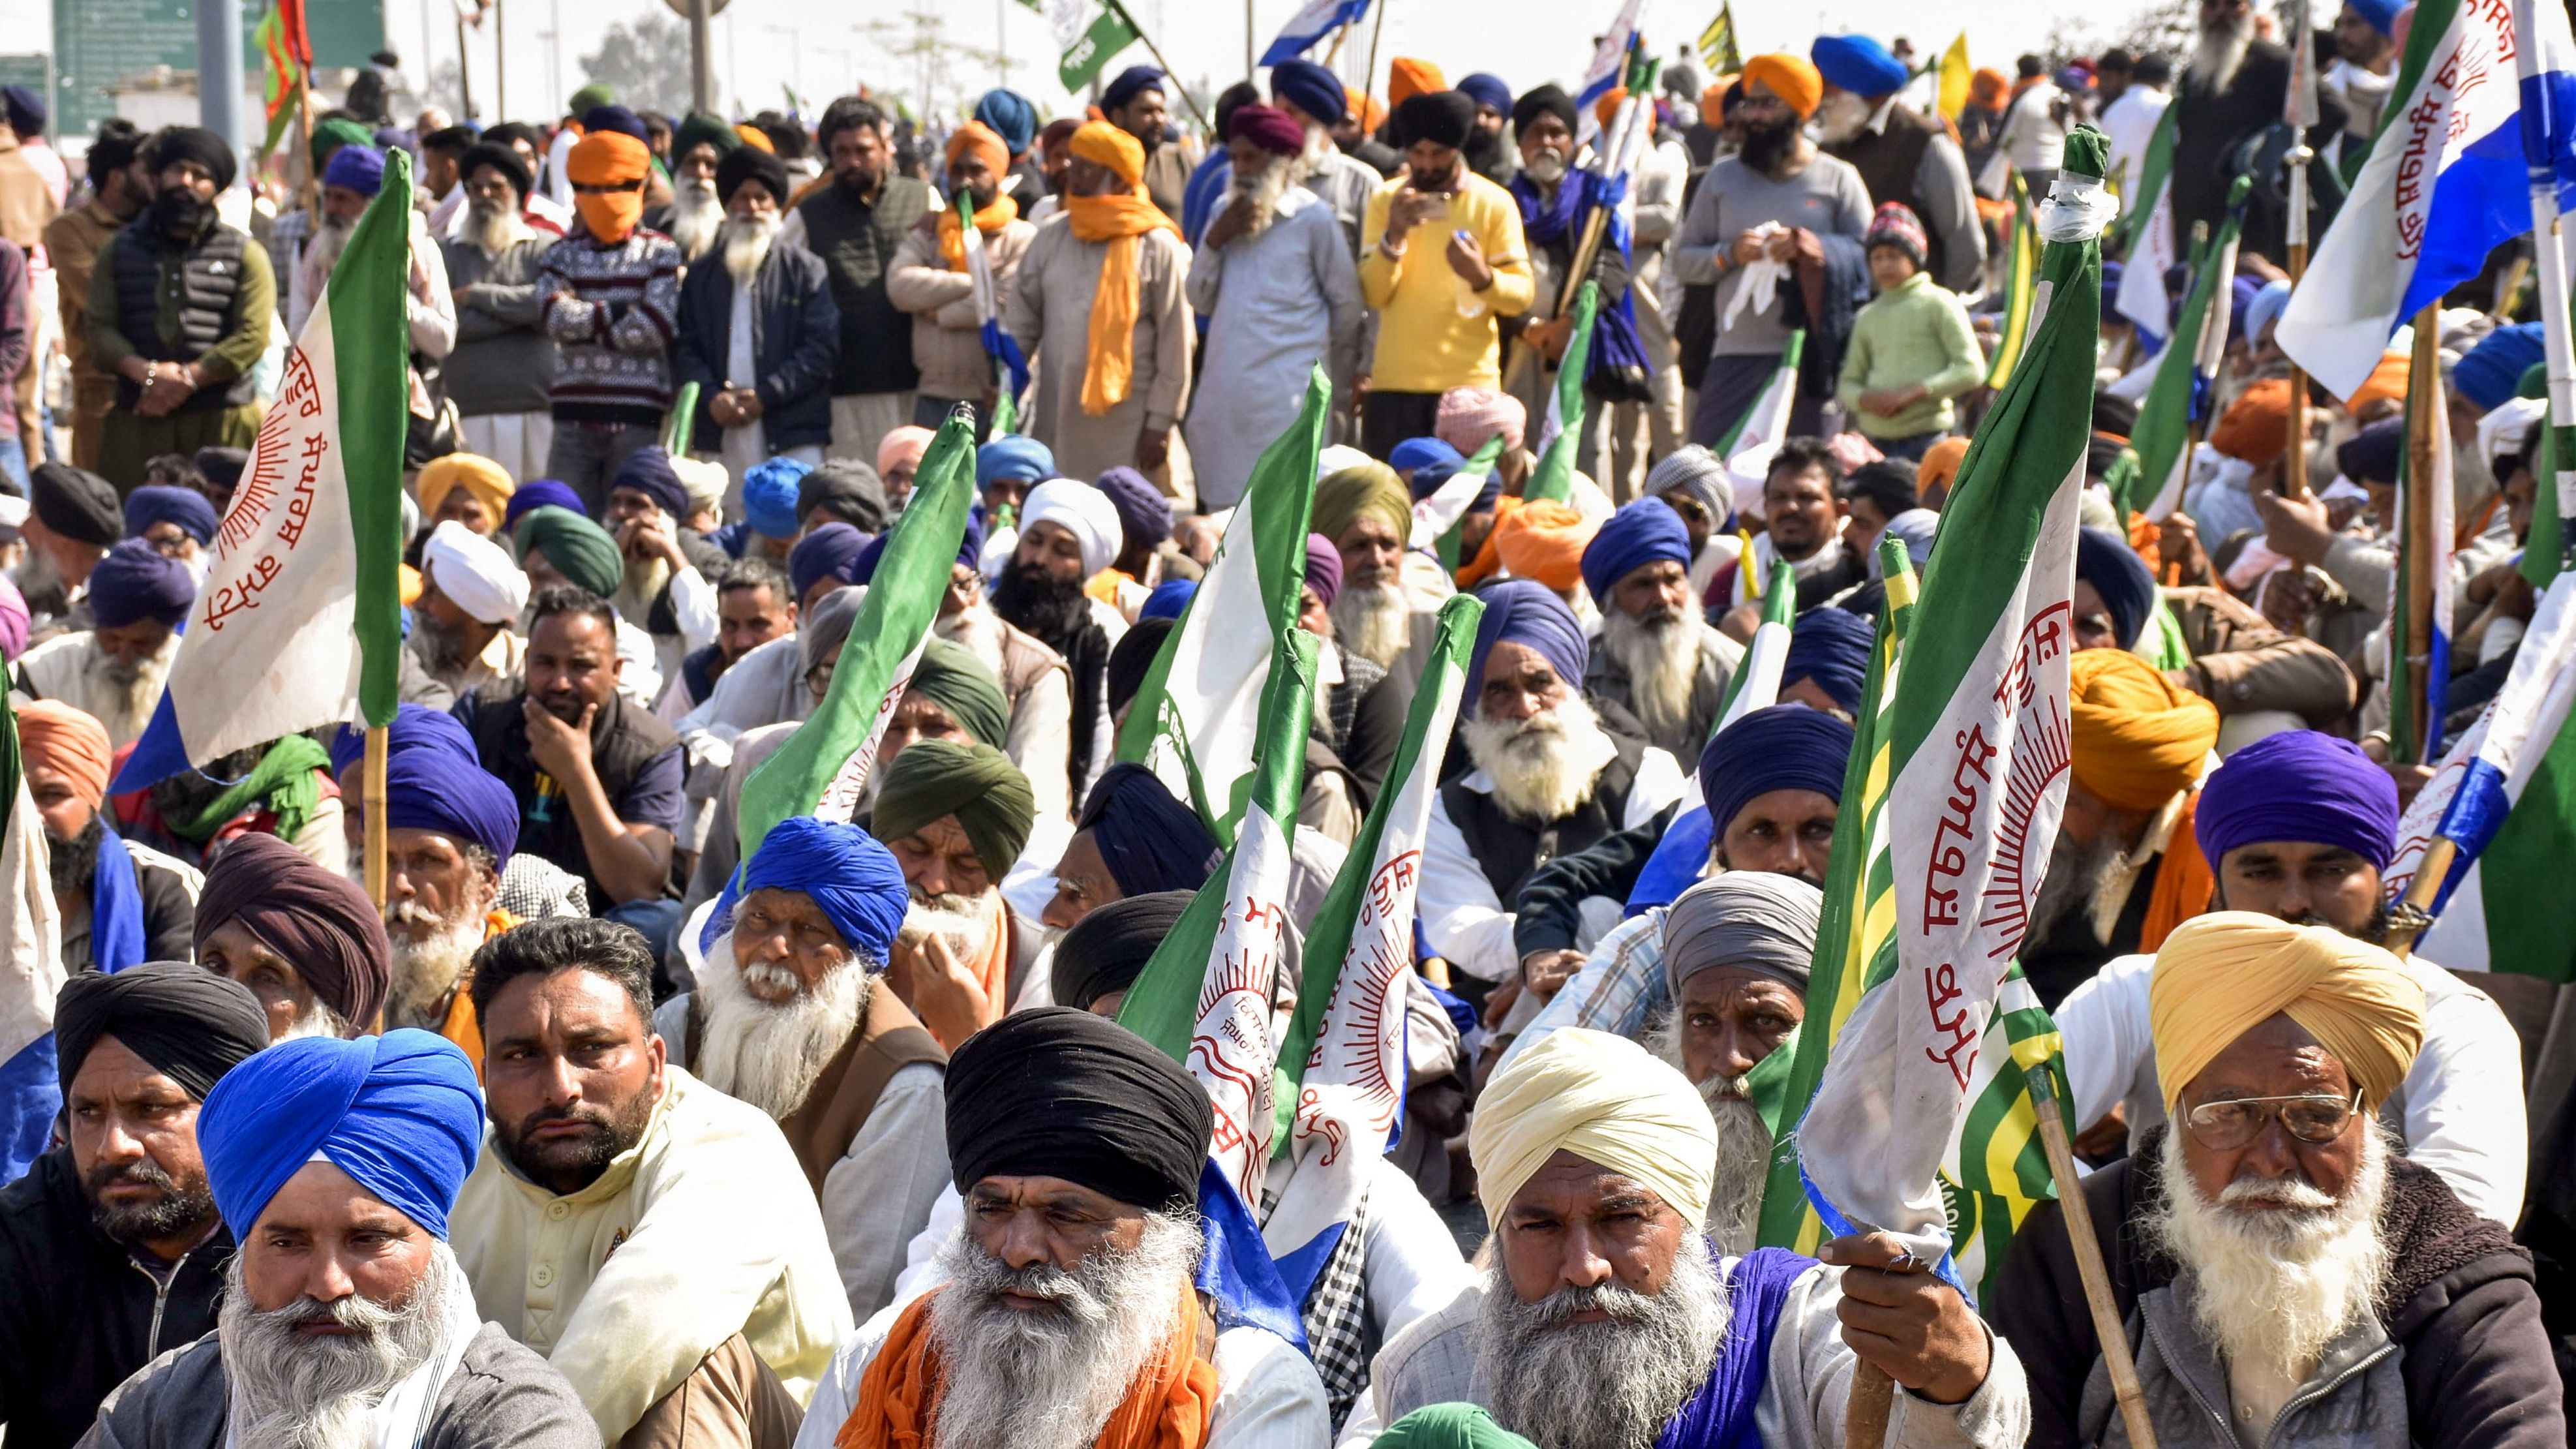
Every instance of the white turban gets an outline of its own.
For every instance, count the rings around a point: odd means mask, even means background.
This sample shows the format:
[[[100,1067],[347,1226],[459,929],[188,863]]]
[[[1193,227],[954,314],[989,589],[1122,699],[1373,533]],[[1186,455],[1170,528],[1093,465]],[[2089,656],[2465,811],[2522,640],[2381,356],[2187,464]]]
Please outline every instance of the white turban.
[[[2491,469],[2499,467],[2504,457],[2518,452],[2531,425],[2545,415],[2547,406],[2545,399],[2515,397],[2483,415],[2476,426],[2476,444],[2479,456],[2484,458]]]
[[[1716,1143],[1711,1116],[1697,1089],[1677,1070],[1625,1037],[1582,1028],[1562,1028],[1522,1051],[1493,1076],[1479,1098],[1470,1125],[1470,1150],[1490,1225],[1498,1232],[1511,1199],[1560,1148],[1631,1179],[1656,1193],[1695,1229],[1704,1219],[1713,1181]]]
[[[727,470],[721,462],[699,460],[684,456],[673,456],[669,460],[673,472],[681,484],[693,512],[717,513],[721,511],[731,480]]]
[[[1040,483],[1026,495],[1021,512],[1021,533],[1040,522],[1053,523],[1068,530],[1081,546],[1084,578],[1098,573],[1116,559],[1123,542],[1123,528],[1114,505],[1105,492],[1089,483],[1059,478]]]
[[[452,519],[439,523],[425,544],[422,558],[427,574],[438,590],[468,615],[485,624],[503,625],[517,618],[529,599],[529,580],[506,549]]]

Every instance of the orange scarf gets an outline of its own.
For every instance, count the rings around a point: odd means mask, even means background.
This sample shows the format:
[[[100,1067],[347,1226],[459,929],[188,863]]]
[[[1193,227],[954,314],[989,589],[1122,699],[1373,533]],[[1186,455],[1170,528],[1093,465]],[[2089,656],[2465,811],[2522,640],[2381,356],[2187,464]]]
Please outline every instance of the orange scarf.
[[[1138,255],[1144,233],[1164,228],[1179,236],[1179,228],[1144,193],[1141,185],[1132,193],[1066,197],[1070,228],[1079,241],[1109,243],[1088,325],[1086,366],[1080,400],[1084,413],[1103,417],[1128,398],[1132,384],[1134,333],[1139,313],[1140,289]]]
[[[2197,840],[2194,826],[2199,792],[2196,787],[2187,794],[2166,847],[2142,926],[2138,951],[2153,954],[2176,927],[2208,910],[2215,890],[2214,873]]]
[[[1197,1351],[1200,1311],[1194,1287],[1184,1284],[1178,1317],[1157,1358],[1149,1364],[1102,1429],[1096,1449],[1200,1449],[1208,1437],[1218,1392],[1217,1372]],[[926,1449],[943,1385],[943,1372],[932,1346],[929,1322],[934,1290],[905,1307],[861,1379],[856,1406],[834,1436],[835,1449]]]
[[[963,238],[957,210],[953,207],[939,213],[937,225],[941,253],[949,271],[960,272],[967,270]],[[974,213],[976,230],[988,234],[998,231],[1019,217],[1016,199],[1006,193],[1000,193],[992,204]]]

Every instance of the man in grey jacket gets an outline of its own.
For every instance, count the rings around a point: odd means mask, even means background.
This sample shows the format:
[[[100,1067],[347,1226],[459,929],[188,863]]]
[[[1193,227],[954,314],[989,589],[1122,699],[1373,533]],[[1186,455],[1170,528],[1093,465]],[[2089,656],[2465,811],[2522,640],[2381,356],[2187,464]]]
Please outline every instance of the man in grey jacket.
[[[446,363],[447,391],[459,411],[462,450],[497,460],[517,482],[544,475],[553,432],[549,393],[555,369],[555,345],[542,328],[542,300],[535,284],[542,257],[557,238],[534,229],[522,216],[533,179],[523,160],[507,146],[484,142],[468,149],[459,163],[467,208],[442,248],[457,319],[457,341]]]

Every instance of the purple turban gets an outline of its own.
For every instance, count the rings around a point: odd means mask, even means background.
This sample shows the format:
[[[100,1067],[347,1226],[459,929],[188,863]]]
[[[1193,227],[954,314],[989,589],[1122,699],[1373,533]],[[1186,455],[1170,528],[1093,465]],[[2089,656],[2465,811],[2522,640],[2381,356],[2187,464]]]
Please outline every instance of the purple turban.
[[[376,147],[351,144],[340,147],[326,164],[322,180],[323,186],[340,188],[373,197],[381,189],[385,167],[385,153]]]
[[[1304,569],[1304,584],[1315,591],[1321,603],[1327,608],[1333,604],[1343,583],[1343,567],[1339,550],[1331,539],[1321,534],[1309,533],[1307,540]]]
[[[20,590],[5,574],[0,574],[0,662],[13,662],[25,650],[31,623],[31,613]]]
[[[408,1028],[360,1039],[301,1038],[260,1051],[229,1070],[208,1093],[198,1119],[198,1136],[217,1209],[236,1239],[246,1239],[271,1199],[297,1171],[318,1156],[341,1168],[361,1187],[440,1240],[447,1237],[448,1217],[479,1149],[485,1117],[474,1069],[458,1046],[426,1031]]]
[[[665,513],[675,520],[688,517],[692,511],[685,486],[679,478],[666,451],[657,445],[649,445],[636,451],[619,464],[610,482],[610,489],[626,489],[645,494]]]
[[[2389,774],[2350,741],[2310,730],[2294,730],[2269,735],[2232,753],[2204,782],[2195,814],[2195,832],[2204,855],[2214,868],[2229,851],[2251,843],[2299,841],[2343,848],[2384,871],[2394,855],[2400,811],[2396,788]]]
[[[127,535],[140,538],[154,524],[165,522],[174,524],[201,545],[210,544],[219,525],[216,511],[203,494],[192,488],[163,485],[148,485],[137,488],[126,500],[124,508],[124,528]]]
[[[1696,769],[1715,838],[1722,840],[1727,827],[1750,800],[1776,790],[1808,790],[1840,802],[1846,765],[1854,739],[1854,728],[1833,715],[1792,703],[1748,712],[1714,736],[1704,749]]]
[[[1486,661],[1494,644],[1510,641],[1535,650],[1570,688],[1580,690],[1588,661],[1588,644],[1580,624],[1565,601],[1542,583],[1521,578],[1496,585],[1479,594],[1486,606],[1476,634],[1465,685],[1470,704],[1481,695]]]
[[[770,830],[743,869],[743,894],[769,887],[807,894],[832,922],[847,947],[862,958],[870,972],[885,970],[889,949],[905,917],[909,896],[902,872],[890,851],[867,831],[853,824],[826,823],[808,815],[786,818]]]
[[[569,485],[549,477],[521,482],[512,493],[505,507],[502,532],[514,534],[517,524],[526,513],[540,506],[557,506],[587,518],[587,510],[579,496]]]
[[[1131,897],[1161,891],[1196,890],[1205,883],[1222,857],[1221,847],[1192,808],[1178,800],[1148,768],[1125,762],[1106,771],[1088,793],[1076,829],[1089,830],[1121,895]]]
[[[835,521],[814,529],[796,543],[789,554],[788,566],[797,599],[802,600],[814,585],[828,576],[848,577],[848,568],[869,544],[869,538],[850,525]]]
[[[196,579],[184,562],[161,555],[148,542],[129,538],[115,545],[92,570],[87,584],[93,615],[99,627],[115,628],[153,617],[174,629],[182,623],[197,595]]]
[[[1096,485],[1110,500],[1120,521],[1125,542],[1128,547],[1157,544],[1169,537],[1171,524],[1169,504],[1151,482],[1132,467],[1114,467],[1100,475]]]
[[[1284,111],[1266,105],[1248,104],[1235,109],[1227,125],[1228,139],[1245,139],[1267,153],[1284,157],[1293,157],[1301,154],[1305,144],[1303,126]]]
[[[1637,499],[1619,508],[1586,545],[1581,556],[1581,573],[1586,586],[1596,602],[1606,607],[1613,588],[1632,571],[1656,561],[1669,561],[1687,569],[1691,561],[1687,529],[1678,514],[1660,498]]]

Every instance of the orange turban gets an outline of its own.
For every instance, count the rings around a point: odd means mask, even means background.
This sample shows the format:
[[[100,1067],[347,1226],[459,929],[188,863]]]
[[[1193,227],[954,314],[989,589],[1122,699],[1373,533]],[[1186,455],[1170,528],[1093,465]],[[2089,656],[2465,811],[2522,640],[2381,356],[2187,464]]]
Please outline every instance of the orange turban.
[[[1999,69],[1988,67],[1976,69],[1971,75],[1970,100],[1981,108],[1992,109],[1999,107],[2011,85],[2011,79]]]
[[[1597,124],[1606,129],[1612,124],[1618,109],[1628,96],[1628,89],[1622,85],[1611,88],[1596,102],[1595,111]]]
[[[1821,100],[1823,82],[1817,68],[1806,58],[1784,53],[1765,53],[1746,60],[1742,78],[1748,89],[1759,83],[1787,104],[1802,120],[1812,117]]]
[[[1721,78],[1718,82],[1710,85],[1701,92],[1698,101],[1699,114],[1703,123],[1712,128],[1721,127],[1724,121],[1724,98],[1727,87],[1732,81],[1728,78]]]
[[[1554,500],[1533,500],[1498,521],[1492,534],[1499,562],[1514,577],[1534,580],[1559,593],[1569,593],[1581,583],[1581,555],[1601,525],[1568,505]]]
[[[743,143],[761,151],[774,154],[775,147],[770,137],[757,126],[746,122],[735,125],[734,131]]]
[[[1141,143],[1133,136],[1109,122],[1095,120],[1078,127],[1070,140],[1070,154],[1107,168],[1132,187],[1141,182],[1145,156]]]
[[[2209,436],[2210,445],[2222,454],[2259,467],[2277,461],[2286,449],[2291,387],[2287,378],[2268,378],[2252,384],[2227,409]]]
[[[1955,479],[1969,444],[1968,437],[1952,436],[1938,441],[1927,448],[1917,466],[1917,493],[1927,492],[1936,485],[1946,489]]]
[[[621,186],[629,189],[599,193],[575,193],[574,204],[580,219],[595,238],[610,245],[621,245],[640,223],[643,206],[641,183],[651,170],[652,156],[645,142],[619,132],[599,131],[588,134],[570,150],[566,170],[575,186]]]
[[[1389,66],[1389,105],[1400,105],[1413,94],[1443,91],[1450,88],[1441,70],[1431,63],[1407,57],[1395,57]]]
[[[1008,149],[999,136],[981,122],[970,120],[951,134],[945,149],[945,159],[952,167],[961,155],[970,152],[982,158],[998,184],[1006,179],[1010,168]]]
[[[1358,119],[1364,133],[1373,134],[1383,126],[1387,117],[1386,106],[1375,98],[1345,86],[1345,96],[1349,115]]]
[[[2384,354],[2367,378],[2344,402],[2348,412],[2357,414],[2370,404],[2390,402],[2402,403],[2406,397],[2411,365],[2407,353],[2389,352]]]
[[[96,718],[74,707],[54,700],[37,700],[17,708],[17,721],[25,764],[60,773],[66,777],[77,795],[94,811],[102,806],[113,756],[106,730]]]
[[[2218,732],[2219,716],[2210,701],[2175,685],[2146,661],[2118,648],[2098,648],[2075,652],[2070,659],[2072,732],[2071,767],[2075,782],[2111,806],[2128,811],[2155,811],[2199,779]]]

